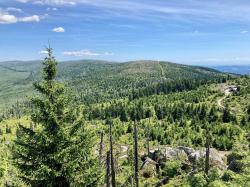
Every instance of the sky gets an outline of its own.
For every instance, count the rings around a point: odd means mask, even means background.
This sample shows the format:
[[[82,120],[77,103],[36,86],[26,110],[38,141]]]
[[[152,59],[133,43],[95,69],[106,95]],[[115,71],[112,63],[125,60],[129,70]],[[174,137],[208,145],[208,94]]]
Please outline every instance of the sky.
[[[46,55],[45,48],[49,44],[54,50],[55,56],[59,60],[96,59],[115,61],[148,60],[162,60],[180,63],[203,65],[231,65],[250,64],[250,0],[244,0],[124,0],[0,0],[0,61],[19,60],[31,60],[42,59]]]

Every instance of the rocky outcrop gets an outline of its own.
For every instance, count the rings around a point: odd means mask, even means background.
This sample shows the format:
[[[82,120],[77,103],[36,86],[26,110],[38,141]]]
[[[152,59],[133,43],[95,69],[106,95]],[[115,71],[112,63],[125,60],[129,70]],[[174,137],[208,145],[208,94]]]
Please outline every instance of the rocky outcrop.
[[[127,159],[128,157],[128,146],[122,145],[120,147],[119,155],[120,154],[119,158],[122,159]]]
[[[159,150],[151,150],[150,153],[149,157],[153,160],[157,162],[166,162],[167,160],[174,159],[180,159],[188,161],[192,163],[195,161],[198,161],[205,157],[205,153],[206,153],[204,148],[200,150],[195,150],[192,148],[182,146],[176,147],[178,148],[168,147],[168,146]],[[224,161],[225,160],[226,160],[225,156],[223,156],[215,149],[211,148],[210,151],[210,165],[219,167],[222,169],[226,169],[227,167]]]
[[[182,146],[178,146],[180,147],[177,147],[177,149],[182,150],[188,155],[189,155],[195,152],[196,151],[192,148]]]

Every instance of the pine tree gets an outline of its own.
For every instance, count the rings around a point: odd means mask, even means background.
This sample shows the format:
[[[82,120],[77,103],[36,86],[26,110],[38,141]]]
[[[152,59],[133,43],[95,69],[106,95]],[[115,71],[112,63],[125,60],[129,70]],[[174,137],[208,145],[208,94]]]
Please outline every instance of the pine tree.
[[[247,109],[247,114],[250,115],[250,104]]]
[[[13,150],[13,157],[16,165],[21,172],[21,178],[30,185],[39,187],[42,186],[65,187],[73,185],[90,186],[95,186],[98,182],[99,178],[98,167],[98,160],[91,157],[91,150],[93,146],[93,134],[84,128],[82,119],[76,120],[76,116],[70,111],[74,111],[68,107],[70,103],[68,97],[65,96],[65,88],[63,84],[56,81],[57,67],[57,63],[52,54],[52,48],[47,48],[48,55],[43,62],[43,78],[41,82],[33,84],[35,88],[39,93],[39,97],[33,98],[31,101],[34,106],[34,112],[31,117],[32,122],[37,125],[34,129],[19,125],[17,137]]]
[[[225,123],[229,123],[231,121],[232,117],[230,112],[227,106],[223,111],[222,121]]]

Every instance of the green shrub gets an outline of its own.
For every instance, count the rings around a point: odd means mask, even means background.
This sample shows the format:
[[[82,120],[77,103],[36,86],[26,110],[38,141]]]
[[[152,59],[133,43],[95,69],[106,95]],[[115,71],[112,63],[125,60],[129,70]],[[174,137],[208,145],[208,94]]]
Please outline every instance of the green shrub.
[[[223,174],[222,179],[223,181],[228,182],[232,180],[233,180],[234,176],[235,175],[233,171],[229,170],[228,170]]]
[[[209,172],[208,179],[209,177],[209,182],[212,182],[220,179],[222,173],[221,172],[218,168],[212,168]]]
[[[190,186],[195,187],[203,187],[207,185],[207,182],[205,178],[203,173],[198,173],[194,175],[188,177],[188,179]]]
[[[172,177],[179,175],[181,172],[181,163],[182,165],[181,161],[177,160],[170,160],[172,161],[167,161],[166,164],[163,169],[162,174],[163,176],[167,176]]]
[[[227,187],[227,185],[226,185],[221,181],[218,180],[214,181],[207,186],[209,187]]]

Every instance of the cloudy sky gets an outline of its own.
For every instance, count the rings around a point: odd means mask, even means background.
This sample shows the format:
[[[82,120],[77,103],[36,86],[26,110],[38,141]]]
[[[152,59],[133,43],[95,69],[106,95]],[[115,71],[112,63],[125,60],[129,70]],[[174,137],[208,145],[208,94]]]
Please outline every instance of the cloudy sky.
[[[0,0],[0,61],[13,60],[30,60],[43,58],[45,54],[44,47],[50,42],[51,46],[55,49],[55,55],[59,60],[80,59],[99,59],[117,61],[123,61],[145,59],[166,60],[175,62],[204,65],[213,64],[250,64],[250,0],[211,0],[207,1],[203,0]]]

